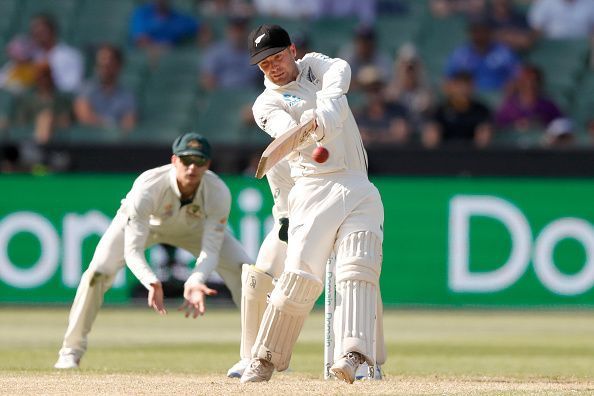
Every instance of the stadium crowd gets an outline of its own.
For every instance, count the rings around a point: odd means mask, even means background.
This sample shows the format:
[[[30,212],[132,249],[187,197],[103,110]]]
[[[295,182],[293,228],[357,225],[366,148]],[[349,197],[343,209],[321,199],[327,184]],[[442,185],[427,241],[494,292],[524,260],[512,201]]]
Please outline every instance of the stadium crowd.
[[[70,144],[79,142],[132,143],[142,140],[169,141],[170,137],[188,129],[198,129],[215,141],[222,139],[234,143],[261,142],[249,110],[262,81],[257,69],[249,65],[246,42],[249,30],[256,24],[270,21],[282,23],[292,35],[301,56],[310,49],[348,60],[353,73],[349,98],[366,144],[417,145],[431,150],[448,144],[482,147],[501,145],[516,147],[586,147],[594,145],[594,73],[591,47],[594,40],[594,1],[590,0],[161,0],[8,1],[16,21],[4,31],[6,44],[0,76],[0,141],[6,143],[2,163],[3,172],[18,170],[15,147],[42,147],[57,141]],[[73,20],[83,16],[92,3],[119,19],[108,34],[90,31],[85,39]],[[26,162],[35,161],[35,149],[19,150]],[[221,118],[220,109],[226,109],[227,116]]]

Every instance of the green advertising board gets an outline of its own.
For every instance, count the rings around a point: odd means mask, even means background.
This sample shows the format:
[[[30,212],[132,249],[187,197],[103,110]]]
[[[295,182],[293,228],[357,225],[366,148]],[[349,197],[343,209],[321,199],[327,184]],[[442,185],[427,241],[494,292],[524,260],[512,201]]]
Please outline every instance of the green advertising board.
[[[594,307],[594,184],[593,180],[452,178],[389,178],[373,179],[381,193],[385,209],[384,258],[381,281],[383,299],[386,305],[428,306],[561,307]],[[0,182],[0,302],[56,303],[71,301],[82,273],[90,261],[95,246],[134,180],[134,175],[71,175],[38,177],[2,175]],[[266,182],[239,176],[223,177],[231,189],[233,200],[230,227],[249,253],[254,257],[270,223],[271,197]],[[126,302],[136,282],[129,273],[118,276],[113,289],[105,296],[108,303]]]

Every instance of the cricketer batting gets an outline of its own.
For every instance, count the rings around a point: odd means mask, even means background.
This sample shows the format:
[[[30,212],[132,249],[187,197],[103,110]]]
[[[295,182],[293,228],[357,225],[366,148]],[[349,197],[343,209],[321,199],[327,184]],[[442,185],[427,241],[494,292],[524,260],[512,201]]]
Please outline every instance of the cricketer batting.
[[[145,172],[136,179],[130,191],[123,200],[118,212],[98,244],[89,267],[82,276],[69,316],[69,322],[55,368],[64,369],[77,368],[87,348],[87,338],[103,300],[104,293],[110,288],[117,273],[126,263],[132,272],[148,290],[148,305],[161,314],[165,314],[162,285],[146,261],[144,254],[146,248],[154,244],[165,243],[187,250],[197,257],[195,269],[184,284],[184,302],[180,309],[188,316],[196,317],[205,313],[205,296],[217,293],[205,285],[207,278],[215,268],[230,290],[235,304],[240,306],[241,290],[241,267],[252,262],[238,241],[231,235],[226,226],[230,210],[231,196],[228,188],[218,176],[209,170],[211,151],[208,141],[197,133],[186,133],[173,142],[171,163]]]
[[[268,234],[260,248],[255,265],[244,265],[242,276],[241,332],[240,360],[228,370],[227,376],[231,378],[240,378],[251,360],[251,350],[254,344],[262,318],[267,305],[267,299],[273,288],[273,281],[279,278],[283,271],[286,254],[288,237],[286,228],[288,224],[288,195],[295,182],[290,176],[290,167],[287,161],[283,160],[270,169],[266,175],[274,201],[272,211],[274,222],[274,227]],[[381,365],[385,363],[386,357],[383,329],[383,321],[381,295],[378,291],[378,323],[376,331],[377,337],[375,379],[382,379]],[[359,367],[356,377],[362,379],[368,376],[368,366],[364,364]]]
[[[331,370],[335,376],[351,384],[361,363],[375,365],[377,297],[382,258],[383,222],[383,207],[379,193],[367,176],[367,155],[362,143],[359,131],[347,102],[346,95],[350,82],[350,66],[344,61],[316,53],[307,54],[299,61],[295,61],[296,50],[285,30],[277,25],[263,25],[251,32],[248,41],[252,64],[257,64],[265,76],[265,89],[253,105],[254,117],[260,128],[275,138],[301,122],[315,117],[318,126],[311,138],[286,157],[295,183],[288,196],[290,224],[285,268],[272,292],[252,350],[252,359],[240,382],[254,382],[269,381],[275,369],[281,372],[288,367],[292,351],[305,319],[322,291],[325,265],[332,252],[336,252],[336,285],[337,299],[334,331],[336,335],[335,358]],[[330,153],[329,159],[320,165],[311,158],[316,145],[323,145]]]

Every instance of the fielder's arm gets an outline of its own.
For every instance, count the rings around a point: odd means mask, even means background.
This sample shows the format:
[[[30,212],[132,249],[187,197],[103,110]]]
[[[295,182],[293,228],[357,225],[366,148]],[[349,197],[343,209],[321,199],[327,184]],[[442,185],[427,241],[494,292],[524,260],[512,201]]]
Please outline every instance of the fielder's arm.
[[[149,226],[149,217],[153,210],[154,204],[153,195],[149,191],[133,188],[126,200],[126,211],[128,215],[127,223],[124,229],[124,257],[127,265],[139,281],[149,290],[147,304],[160,314],[166,314],[166,311],[163,300],[164,300],[163,290],[160,282],[146,261],[144,253],[147,239],[150,231]]]
[[[157,277],[148,264],[144,255],[146,242],[150,232],[149,225],[149,218],[153,208],[154,204],[151,194],[147,191],[140,191],[133,194],[126,199],[126,211],[128,215],[128,220],[124,232],[125,233],[124,256],[127,265],[136,277],[147,289],[151,290],[151,284],[159,282]]]

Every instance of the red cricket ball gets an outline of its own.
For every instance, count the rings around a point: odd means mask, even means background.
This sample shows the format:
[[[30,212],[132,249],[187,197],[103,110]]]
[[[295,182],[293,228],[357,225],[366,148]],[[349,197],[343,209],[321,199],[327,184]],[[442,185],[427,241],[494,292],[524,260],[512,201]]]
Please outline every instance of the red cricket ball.
[[[314,150],[312,154],[312,158],[318,163],[322,163],[326,162],[329,157],[329,153],[327,149],[323,147],[319,146],[314,149]]]

